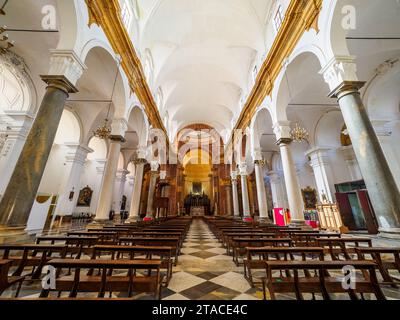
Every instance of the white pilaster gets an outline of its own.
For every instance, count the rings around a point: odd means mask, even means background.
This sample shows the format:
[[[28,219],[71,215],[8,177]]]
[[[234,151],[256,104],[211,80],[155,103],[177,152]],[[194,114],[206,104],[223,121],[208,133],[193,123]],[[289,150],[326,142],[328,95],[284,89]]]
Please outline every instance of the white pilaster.
[[[329,160],[329,148],[316,147],[306,152],[306,156],[310,157],[310,165],[313,170],[316,183],[320,200],[320,202],[327,201],[331,202],[331,203],[335,202],[335,195],[334,180]],[[326,199],[323,199],[325,195]]]

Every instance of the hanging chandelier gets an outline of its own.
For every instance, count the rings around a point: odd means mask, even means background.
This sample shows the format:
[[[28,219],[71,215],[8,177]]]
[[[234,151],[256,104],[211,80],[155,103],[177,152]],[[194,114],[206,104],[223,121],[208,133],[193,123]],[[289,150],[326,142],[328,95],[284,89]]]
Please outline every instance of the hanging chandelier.
[[[292,129],[290,133],[293,140],[293,141],[298,142],[302,142],[304,141],[308,143],[309,141],[309,134],[307,130],[299,125],[299,123],[296,123],[295,128]]]
[[[121,64],[121,60],[119,58],[119,61],[113,86],[112,92],[109,104],[107,115],[102,126],[100,126],[94,131],[93,132],[94,136],[100,139],[105,140],[109,139],[109,138],[111,134],[111,128],[109,124],[109,118],[113,99],[115,91],[117,79],[118,79],[118,75],[120,64]]]

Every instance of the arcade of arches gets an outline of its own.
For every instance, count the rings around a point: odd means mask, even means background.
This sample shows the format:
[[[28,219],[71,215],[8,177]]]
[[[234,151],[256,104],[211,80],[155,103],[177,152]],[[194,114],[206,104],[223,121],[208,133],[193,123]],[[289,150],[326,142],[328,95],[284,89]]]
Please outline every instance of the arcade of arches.
[[[69,237],[68,232],[109,232],[119,237],[129,230],[143,237],[155,238],[156,229],[162,225],[179,230],[179,261],[173,268],[169,285],[163,285],[160,297],[182,299],[214,298],[263,299],[263,290],[244,274],[240,260],[245,249],[224,233],[224,226],[240,231],[265,233],[247,246],[274,232],[312,232],[315,246],[323,246],[323,233],[337,233],[345,242],[358,237],[373,247],[386,248],[387,255],[400,252],[400,92],[400,3],[395,0],[103,0],[19,0],[7,2],[0,18],[0,55],[0,245],[34,242],[37,236]],[[398,265],[385,273],[379,265],[378,281],[385,280],[381,287],[385,298],[400,299],[399,290],[387,285],[387,281],[398,281],[400,269]],[[23,282],[20,297],[36,296],[38,289]],[[15,289],[4,288],[5,295],[13,296]],[[293,235],[290,245],[300,240]],[[353,259],[356,250],[350,245]],[[285,293],[284,298],[298,297]]]

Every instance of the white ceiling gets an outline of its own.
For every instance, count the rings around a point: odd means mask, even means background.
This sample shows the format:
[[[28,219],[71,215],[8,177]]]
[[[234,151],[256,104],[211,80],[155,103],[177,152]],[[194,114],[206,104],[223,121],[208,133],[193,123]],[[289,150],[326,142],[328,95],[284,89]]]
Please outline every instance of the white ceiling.
[[[141,18],[140,50],[142,57],[150,50],[154,65],[154,88],[162,88],[164,99],[164,110],[168,111],[170,119],[180,128],[193,123],[204,123],[218,128],[229,128],[235,115],[239,113],[239,104],[241,96],[251,87],[250,76],[255,60],[265,53],[265,20],[271,0],[138,0]]]

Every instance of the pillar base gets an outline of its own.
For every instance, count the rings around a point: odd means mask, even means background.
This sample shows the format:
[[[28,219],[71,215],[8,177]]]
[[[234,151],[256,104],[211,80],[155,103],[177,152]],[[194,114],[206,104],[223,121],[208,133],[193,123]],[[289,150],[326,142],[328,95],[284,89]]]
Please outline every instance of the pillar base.
[[[128,224],[135,223],[139,221],[140,221],[139,216],[136,216],[132,217],[127,217],[129,218],[125,220],[124,224]]]
[[[382,238],[400,240],[400,228],[379,228],[379,232],[378,236]]]
[[[87,225],[87,227],[94,228],[99,228],[99,229],[101,228],[109,222],[109,220],[105,219],[94,219],[92,222]]]
[[[26,227],[12,227],[0,226],[0,244],[5,244],[10,243],[21,242],[21,241],[25,242],[29,240],[31,240],[31,235],[28,234],[25,230]]]
[[[244,222],[254,222],[254,219],[250,216],[244,216],[243,219]]]
[[[258,222],[260,223],[273,225],[273,222],[267,217],[259,217]]]
[[[292,220],[289,225],[289,227],[296,228],[300,228],[306,230],[312,230],[312,227],[306,224],[307,223],[303,220]]]

